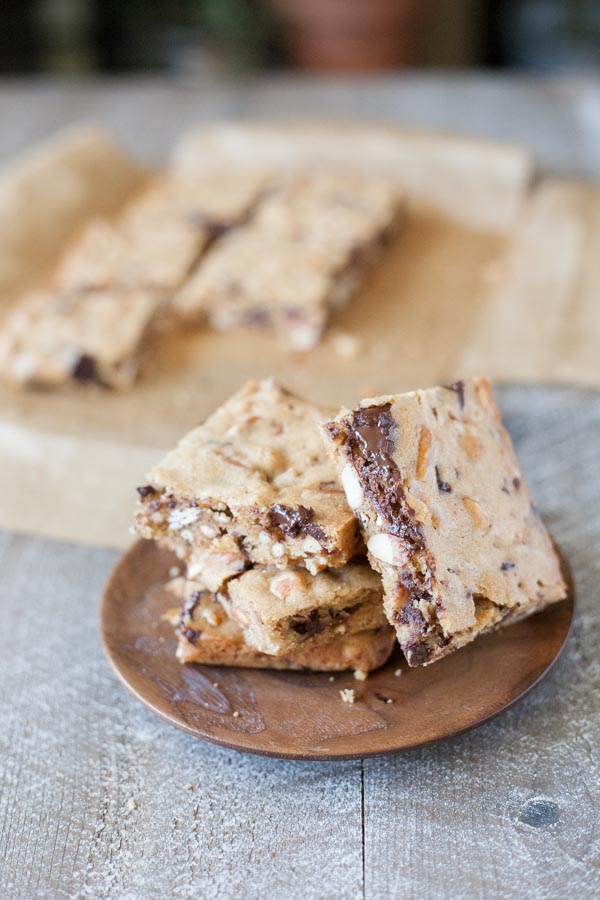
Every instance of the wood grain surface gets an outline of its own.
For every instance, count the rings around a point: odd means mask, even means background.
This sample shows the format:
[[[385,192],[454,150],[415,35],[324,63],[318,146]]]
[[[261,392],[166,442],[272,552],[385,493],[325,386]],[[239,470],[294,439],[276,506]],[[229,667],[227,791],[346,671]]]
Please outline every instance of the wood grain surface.
[[[600,487],[598,460],[600,397],[592,391],[512,389],[501,392],[501,403],[537,502],[573,566],[579,602],[572,638],[556,668],[539,688],[500,718],[454,740],[397,757],[361,762],[305,763],[246,756],[204,744],[163,724],[126,694],[103,659],[98,633],[97,608],[103,584],[116,559],[115,552],[3,534],[0,541],[0,722],[0,893],[11,900],[38,898],[265,898],[309,900],[325,898],[487,898],[596,896],[600,854],[600,671],[597,655],[600,633],[599,597]]]

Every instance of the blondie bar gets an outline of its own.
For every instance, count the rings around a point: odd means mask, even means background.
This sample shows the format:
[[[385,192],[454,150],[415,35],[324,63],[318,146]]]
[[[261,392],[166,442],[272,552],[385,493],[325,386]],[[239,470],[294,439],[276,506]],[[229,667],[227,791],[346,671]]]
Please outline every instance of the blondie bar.
[[[262,652],[277,656],[285,654],[302,645],[314,642],[322,643],[336,636],[376,629],[387,625],[382,603],[382,586],[380,576],[370,568],[366,560],[359,560],[336,569],[331,569],[312,575],[304,569],[272,570],[261,567],[255,567],[230,580],[218,597],[232,618],[243,627],[248,642]]]
[[[53,386],[73,380],[96,383],[115,388],[124,388],[132,383],[137,373],[141,346],[149,330],[160,299],[155,293],[144,290],[126,291],[98,290],[81,297],[70,294],[58,295],[39,292],[28,297],[9,315],[0,334],[0,375],[12,383]]]
[[[59,291],[79,291],[112,286],[131,287],[148,287],[172,292],[182,284],[196,262],[210,244],[246,218],[265,184],[265,174],[252,173],[215,173],[194,176],[174,174],[159,179],[126,207],[118,221],[113,224],[105,220],[93,220],[66,253],[56,273],[56,286]]]
[[[161,541],[186,561],[191,578],[201,572],[211,589],[218,590],[224,580],[254,563],[284,569],[299,565],[311,572],[342,566],[364,548],[354,516],[347,503],[320,435],[319,426],[333,411],[302,400],[270,380],[259,382],[250,382],[209,417],[204,424],[191,431],[148,475],[149,483],[138,489],[140,497],[134,525],[140,536]]]
[[[530,614],[566,596],[559,561],[548,534],[531,499],[509,437],[504,428],[487,378],[476,378],[444,387],[364,400],[354,412],[343,412],[323,429],[333,452],[348,502],[358,516],[373,567],[383,576],[385,609],[410,666],[433,662],[475,638],[479,633]]]
[[[206,317],[214,328],[225,330],[242,325],[267,327],[284,336],[294,349],[309,350],[317,344],[333,310],[343,306],[360,285],[367,270],[395,233],[402,216],[402,201],[396,186],[387,180],[349,173],[312,173],[292,180],[270,194],[259,204],[251,223],[226,237],[210,252],[174,299],[174,308],[184,317]]]
[[[189,582],[181,577],[169,583],[168,588],[183,607],[183,611],[175,610],[171,618],[178,637],[177,655],[181,662],[274,669],[309,669],[319,671],[338,671],[356,669],[366,672],[378,668],[387,661],[395,643],[394,630],[386,623],[374,629],[336,635],[321,641],[312,641],[299,645],[287,655],[277,657],[262,653],[248,642],[244,631],[215,599],[214,594],[206,589],[202,582]]]

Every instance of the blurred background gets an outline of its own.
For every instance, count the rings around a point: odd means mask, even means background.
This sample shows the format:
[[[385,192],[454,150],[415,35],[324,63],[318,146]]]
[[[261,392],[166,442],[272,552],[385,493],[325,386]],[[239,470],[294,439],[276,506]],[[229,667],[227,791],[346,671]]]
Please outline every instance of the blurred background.
[[[160,70],[202,79],[252,71],[294,69],[315,72],[346,73],[386,71],[404,68],[484,68],[587,72],[600,70],[600,0],[356,0],[3,0],[0,10],[0,70],[4,73],[117,73]]]

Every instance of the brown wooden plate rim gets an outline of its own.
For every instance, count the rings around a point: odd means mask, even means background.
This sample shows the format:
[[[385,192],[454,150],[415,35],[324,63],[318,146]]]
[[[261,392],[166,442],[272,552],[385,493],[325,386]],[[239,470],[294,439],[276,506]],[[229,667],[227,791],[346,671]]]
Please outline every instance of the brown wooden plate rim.
[[[493,720],[517,704],[542,682],[553,669],[562,655],[572,631],[575,606],[575,587],[571,567],[559,546],[554,542],[561,564],[563,576],[567,585],[567,597],[560,604],[570,604],[569,622],[560,646],[552,659],[541,673],[517,695],[477,721],[464,727],[449,731],[442,736],[417,742],[397,748],[379,749],[365,752],[295,753],[244,746],[216,735],[200,733],[183,721],[171,716],[156,706],[131,684],[118,665],[108,644],[105,626],[110,595],[123,567],[127,565],[128,557],[140,541],[135,543],[116,563],[105,586],[100,607],[101,641],[104,653],[118,678],[132,696],[164,722],[196,738],[229,750],[270,758],[304,761],[326,761],[366,759],[391,756],[428,747],[440,742],[453,739]],[[232,671],[240,671],[235,667],[226,667]]]

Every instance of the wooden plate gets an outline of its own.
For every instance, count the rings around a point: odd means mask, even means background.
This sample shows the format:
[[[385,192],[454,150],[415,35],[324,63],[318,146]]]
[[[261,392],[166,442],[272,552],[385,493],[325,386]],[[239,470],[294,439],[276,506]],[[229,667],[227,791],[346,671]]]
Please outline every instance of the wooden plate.
[[[351,672],[331,676],[326,673],[284,672],[190,665],[182,666],[175,657],[174,629],[160,618],[173,601],[162,588],[177,558],[150,542],[138,541],[119,561],[106,587],[100,614],[104,650],[121,680],[137,699],[165,721],[199,738],[236,750],[277,757],[311,760],[379,756],[417,748],[472,729],[512,706],[545,676],[560,655],[570,631],[574,605],[574,586],[568,565],[563,557],[564,574],[569,587],[569,598],[539,614],[479,640],[430,667],[409,670],[398,651],[386,666],[371,675],[365,683],[355,680]],[[356,698],[353,705],[341,701],[339,690],[352,687]]]

